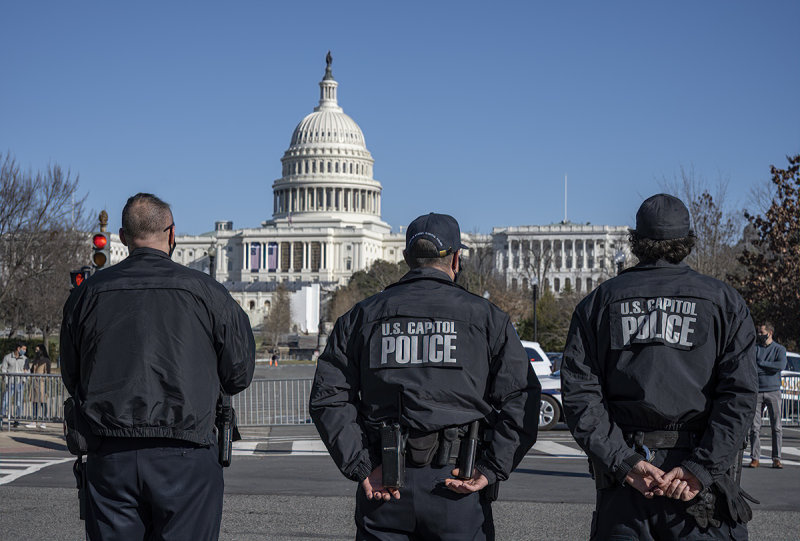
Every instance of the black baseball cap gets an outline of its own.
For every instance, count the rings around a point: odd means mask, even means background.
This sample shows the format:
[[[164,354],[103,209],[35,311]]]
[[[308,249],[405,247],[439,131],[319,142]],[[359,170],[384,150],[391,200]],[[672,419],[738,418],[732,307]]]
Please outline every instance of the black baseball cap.
[[[410,223],[406,231],[406,250],[408,254],[417,257],[443,257],[460,249],[467,249],[468,247],[461,243],[460,229],[457,220],[449,215],[433,213],[420,216]],[[414,248],[416,241],[423,238],[431,241],[437,248],[436,252],[426,251]]]
[[[634,231],[638,237],[656,240],[667,240],[685,237],[691,233],[689,211],[683,202],[678,198],[671,195],[662,193],[650,197],[643,202],[636,214],[636,227]]]

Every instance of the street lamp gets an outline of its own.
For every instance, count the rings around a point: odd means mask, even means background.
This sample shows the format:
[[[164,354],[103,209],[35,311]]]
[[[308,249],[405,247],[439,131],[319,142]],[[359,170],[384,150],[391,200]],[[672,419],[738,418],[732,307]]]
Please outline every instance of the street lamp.
[[[626,259],[626,254],[622,250],[618,250],[615,255],[614,260],[616,264],[617,268],[617,274],[619,275],[623,270]]]
[[[539,289],[538,280],[535,276],[531,281],[532,289],[533,311],[533,327],[534,341],[538,342],[538,328],[537,307],[538,295]]]
[[[217,254],[216,239],[214,239],[208,251],[209,263],[209,273],[212,278],[216,280],[216,267],[215,263]]]

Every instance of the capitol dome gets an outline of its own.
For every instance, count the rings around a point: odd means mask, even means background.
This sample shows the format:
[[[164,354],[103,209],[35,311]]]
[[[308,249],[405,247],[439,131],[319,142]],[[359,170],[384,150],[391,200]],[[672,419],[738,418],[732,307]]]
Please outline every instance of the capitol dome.
[[[300,220],[324,213],[330,215],[345,214],[350,219],[358,217],[380,217],[381,184],[372,177],[374,161],[366,146],[364,135],[354,120],[346,114],[338,104],[337,93],[338,82],[334,80],[331,70],[332,59],[328,52],[325,75],[320,83],[320,100],[318,106],[298,124],[292,135],[290,145],[282,158],[282,176],[273,183],[274,203],[273,220],[296,218]]]

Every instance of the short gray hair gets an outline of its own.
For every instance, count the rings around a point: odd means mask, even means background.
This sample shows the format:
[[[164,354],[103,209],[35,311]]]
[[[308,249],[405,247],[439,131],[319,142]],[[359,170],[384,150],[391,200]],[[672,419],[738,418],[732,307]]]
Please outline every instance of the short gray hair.
[[[127,236],[133,239],[145,239],[157,234],[164,232],[165,228],[169,228],[173,221],[172,213],[169,205],[155,195],[148,193],[138,193],[128,199],[122,213],[122,228]]]
[[[438,250],[435,244],[431,241],[425,238],[419,238],[414,243],[411,250],[416,254],[423,254],[423,257],[416,256],[408,254],[406,260],[411,269],[423,267],[433,267],[443,269],[447,269],[451,266],[454,253],[450,253],[444,256],[436,256]]]

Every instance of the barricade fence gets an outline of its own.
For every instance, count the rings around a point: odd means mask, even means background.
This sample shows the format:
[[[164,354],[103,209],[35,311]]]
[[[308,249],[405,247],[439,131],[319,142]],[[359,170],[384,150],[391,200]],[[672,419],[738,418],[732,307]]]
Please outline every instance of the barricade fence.
[[[13,422],[24,422],[30,425],[40,425],[50,422],[60,422],[63,418],[63,403],[68,395],[59,374],[1,374],[0,379],[0,392],[2,396],[0,403],[0,416],[8,420],[9,426]]]
[[[301,425],[311,423],[308,405],[312,379],[253,380],[247,389],[232,397],[232,404],[236,412],[239,426],[247,427]],[[14,422],[33,425],[63,421],[63,403],[68,395],[59,374],[0,374],[0,416],[10,424]],[[783,426],[800,426],[800,376],[783,376],[782,381],[781,417]],[[769,424],[768,416],[764,410],[764,424]]]

